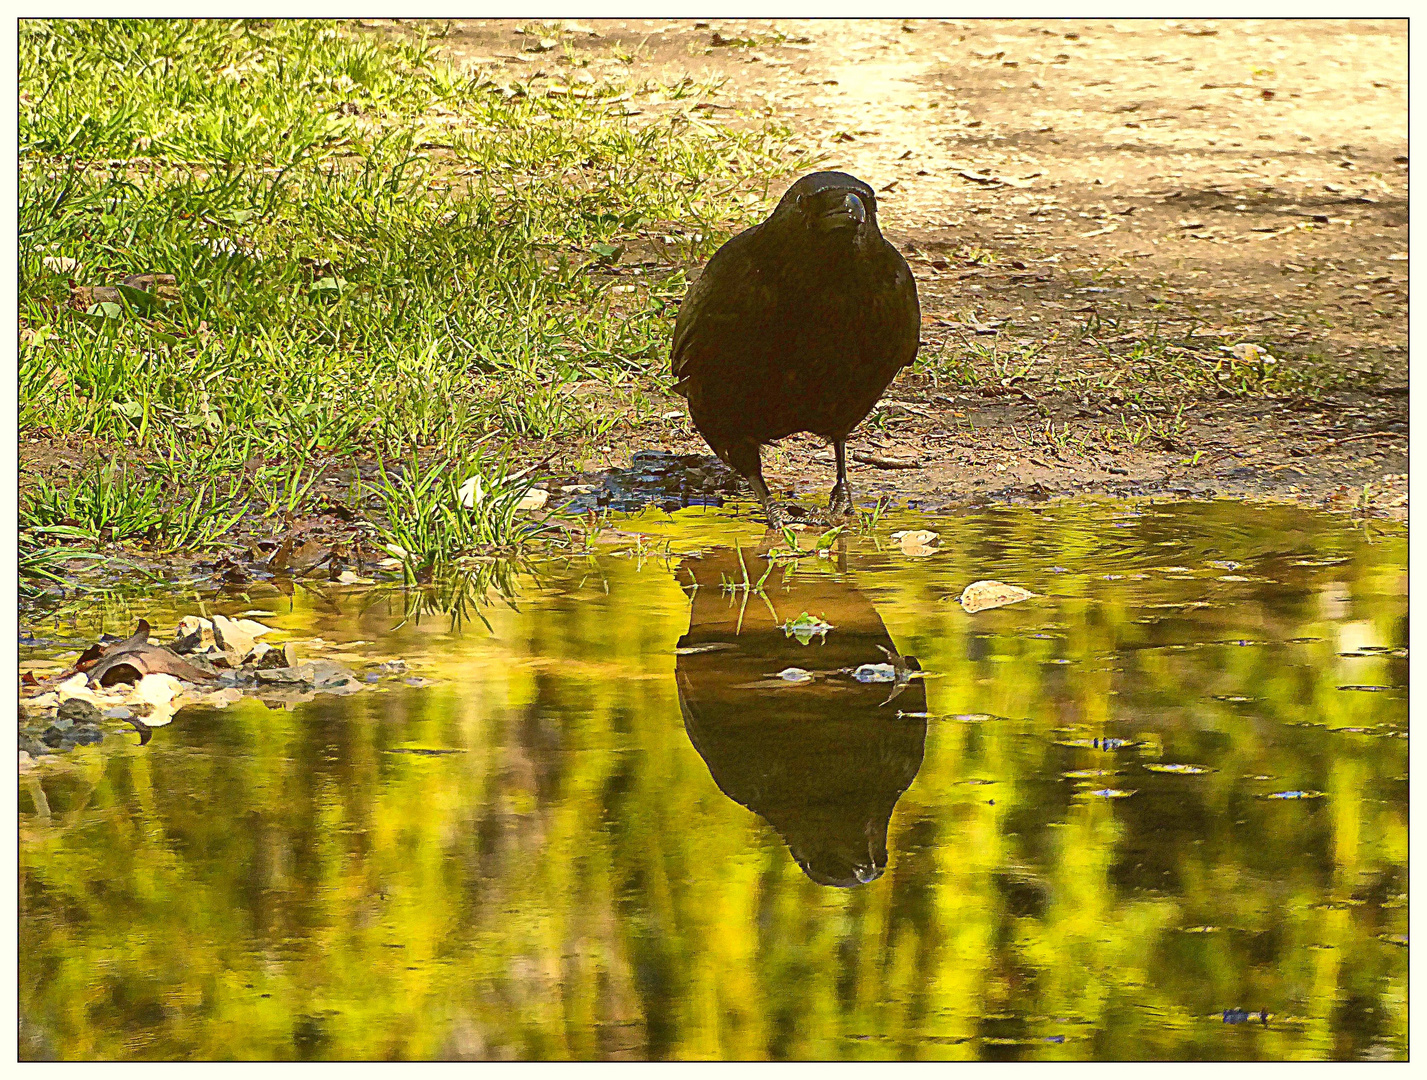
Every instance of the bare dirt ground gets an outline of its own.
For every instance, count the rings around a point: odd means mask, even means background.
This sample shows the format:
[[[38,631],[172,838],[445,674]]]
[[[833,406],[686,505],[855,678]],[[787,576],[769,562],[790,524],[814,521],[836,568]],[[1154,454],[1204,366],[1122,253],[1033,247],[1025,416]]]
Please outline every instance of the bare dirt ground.
[[[539,54],[514,20],[453,23],[441,46],[454,61],[508,70],[522,78],[568,65],[674,82],[723,78],[719,95],[695,108],[705,122],[735,124],[775,119],[790,125],[810,159],[855,173],[878,189],[883,232],[905,253],[917,278],[924,314],[923,357],[942,358],[904,373],[852,441],[856,455],[919,463],[914,469],[853,465],[858,495],[889,494],[925,507],[1082,493],[1186,493],[1286,500],[1405,518],[1407,511],[1407,34],[1405,21],[674,21],[593,21],[549,27],[561,49]],[[794,438],[768,454],[769,483],[786,494],[811,494],[831,486],[830,453],[813,439]],[[685,419],[671,420],[602,449],[601,464],[620,465],[637,449],[708,452]],[[1262,346],[1279,364],[1235,361],[1227,350],[1242,343]],[[688,102],[635,95],[630,112],[688,109]],[[956,378],[969,362],[978,378]]]

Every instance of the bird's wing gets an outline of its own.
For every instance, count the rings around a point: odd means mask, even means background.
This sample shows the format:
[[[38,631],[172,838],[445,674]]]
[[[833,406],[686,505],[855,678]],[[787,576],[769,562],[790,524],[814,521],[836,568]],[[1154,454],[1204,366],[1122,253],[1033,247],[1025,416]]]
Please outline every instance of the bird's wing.
[[[760,226],[754,226],[733,238],[720,248],[709,261],[700,277],[691,285],[680,307],[674,330],[671,352],[671,366],[677,392],[683,392],[683,385],[699,366],[710,358],[712,352],[703,346],[706,341],[719,340],[721,327],[741,324],[744,315],[738,300],[747,293],[740,280],[752,272],[750,253],[754,236]]]
[[[895,257],[896,280],[892,293],[898,314],[893,323],[903,330],[904,340],[898,343],[901,355],[899,368],[911,365],[915,359],[920,345],[921,316],[919,300],[915,279],[904,257],[889,244],[890,249]]]

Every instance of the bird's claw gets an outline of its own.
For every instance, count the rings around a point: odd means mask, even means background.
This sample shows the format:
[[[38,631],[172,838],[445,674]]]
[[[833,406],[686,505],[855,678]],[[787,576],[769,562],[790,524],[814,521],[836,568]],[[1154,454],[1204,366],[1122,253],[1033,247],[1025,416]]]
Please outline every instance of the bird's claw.
[[[830,519],[854,516],[856,512],[850,490],[840,485],[833,489],[830,498],[828,513]]]

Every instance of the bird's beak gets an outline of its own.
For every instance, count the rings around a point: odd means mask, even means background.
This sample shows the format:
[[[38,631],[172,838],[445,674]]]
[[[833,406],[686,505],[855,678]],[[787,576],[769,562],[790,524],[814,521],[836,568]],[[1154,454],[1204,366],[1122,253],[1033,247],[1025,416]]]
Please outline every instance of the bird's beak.
[[[846,192],[840,202],[819,217],[818,224],[821,229],[835,229],[859,226],[865,222],[867,217],[866,205],[855,192]]]

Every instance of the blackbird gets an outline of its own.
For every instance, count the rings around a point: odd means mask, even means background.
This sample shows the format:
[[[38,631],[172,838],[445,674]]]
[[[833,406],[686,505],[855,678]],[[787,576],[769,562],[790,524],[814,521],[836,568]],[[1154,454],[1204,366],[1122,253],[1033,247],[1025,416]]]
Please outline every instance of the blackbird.
[[[835,449],[837,475],[828,507],[831,514],[850,514],[854,507],[846,467],[846,436],[863,420],[899,370],[914,361],[919,345],[920,313],[916,283],[903,256],[879,233],[875,192],[867,184],[844,172],[824,171],[804,176],[789,188],[770,217],[729,240],[715,253],[685,296],[675,326],[672,351],[674,389],[687,398],[693,423],[721,460],[747,478],[774,528],[782,524],[782,512],[772,504],[762,473],[760,447],[804,430],[827,439]]]

